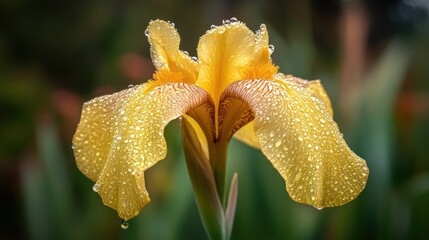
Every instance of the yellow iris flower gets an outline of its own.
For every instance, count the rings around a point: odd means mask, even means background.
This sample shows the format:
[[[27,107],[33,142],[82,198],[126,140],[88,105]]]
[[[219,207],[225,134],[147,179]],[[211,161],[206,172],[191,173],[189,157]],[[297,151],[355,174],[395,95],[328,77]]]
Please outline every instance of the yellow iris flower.
[[[78,167],[86,176],[95,182],[94,189],[102,198],[104,204],[116,210],[121,218],[130,219],[137,215],[150,200],[149,195],[145,187],[144,172],[166,156],[166,142],[163,135],[164,127],[171,121],[183,115],[193,126],[203,149],[204,158],[208,159],[222,197],[227,145],[233,136],[255,148],[259,148],[284,179],[288,193],[293,200],[320,208],[342,205],[356,198],[365,186],[369,172],[365,161],[350,150],[333,119],[333,113],[329,99],[319,80],[307,81],[288,75],[281,74],[271,60],[272,47],[268,43],[268,33],[264,24],[255,33],[248,29],[244,23],[235,20],[219,26],[213,26],[200,40],[198,46],[198,59],[179,50],[180,37],[173,24],[159,20],[150,22],[146,32],[151,48],[151,56],[156,70],[151,81],[110,95],[98,97],[84,104],[81,119],[73,140],[74,152]]]

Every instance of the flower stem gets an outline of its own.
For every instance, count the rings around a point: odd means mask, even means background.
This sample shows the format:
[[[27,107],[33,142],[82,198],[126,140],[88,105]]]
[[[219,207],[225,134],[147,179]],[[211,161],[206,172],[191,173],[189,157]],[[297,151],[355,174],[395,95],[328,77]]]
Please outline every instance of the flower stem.
[[[210,162],[215,180],[218,192],[220,198],[222,203],[224,203],[225,180],[226,170],[226,165],[227,151],[228,143],[225,141],[220,141],[209,144],[209,156]]]

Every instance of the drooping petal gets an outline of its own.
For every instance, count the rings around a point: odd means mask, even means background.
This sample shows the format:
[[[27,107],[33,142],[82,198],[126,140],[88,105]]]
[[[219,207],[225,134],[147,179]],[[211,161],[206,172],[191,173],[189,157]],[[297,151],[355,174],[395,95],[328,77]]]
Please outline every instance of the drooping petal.
[[[200,86],[207,91],[211,95],[216,106],[218,105],[220,95],[225,88],[231,83],[238,80],[243,79],[242,70],[249,62],[253,57],[255,42],[254,33],[247,28],[244,23],[239,22],[235,22],[230,24],[225,24],[208,31],[200,40],[198,45],[199,71],[199,75],[196,84]]]
[[[298,84],[305,88],[307,88],[312,95],[322,101],[325,105],[327,109],[331,116],[333,116],[333,111],[331,103],[329,97],[326,92],[323,86],[319,80],[308,81],[288,75],[287,77],[280,73],[276,75],[277,77],[277,81],[281,80],[285,78],[288,78],[294,81]],[[254,132],[254,125],[253,121],[241,128],[235,133],[234,137],[252,147],[259,149],[260,147],[258,140]]]
[[[365,186],[368,175],[368,170],[366,162],[349,149],[324,103],[319,99],[313,96],[308,89],[302,87],[289,77],[281,81],[249,80],[235,82],[225,90],[224,95],[247,103],[255,114],[254,129],[263,152],[285,180],[287,189],[291,198],[298,202],[309,204],[318,208],[342,205],[352,200],[362,191]]]
[[[166,143],[163,135],[164,127],[172,120],[207,101],[209,96],[204,90],[193,85],[182,83],[171,83],[153,87],[151,84],[145,84],[114,94],[97,98],[84,104],[82,116],[73,140],[75,156],[79,169],[92,180],[97,182],[93,187],[101,196],[104,204],[116,209],[120,217],[124,219],[129,219],[137,215],[142,208],[150,201],[144,182],[144,171],[166,156]]]
[[[333,111],[331,103],[329,97],[320,81],[321,80],[314,80],[310,81],[301,79],[290,75],[286,76],[282,76],[281,74],[278,74],[279,79],[277,80],[283,80],[281,79],[287,78],[293,81],[303,87],[308,89],[311,94],[315,97],[322,101],[325,105],[331,116],[333,116]]]
[[[189,83],[193,83],[196,81],[198,72],[198,65],[190,56],[179,50],[180,41],[180,37],[173,24],[160,20],[156,20],[150,22],[146,32],[151,48],[151,57],[154,65],[158,71],[163,70],[167,70],[175,73],[179,73],[183,75],[183,82]]]

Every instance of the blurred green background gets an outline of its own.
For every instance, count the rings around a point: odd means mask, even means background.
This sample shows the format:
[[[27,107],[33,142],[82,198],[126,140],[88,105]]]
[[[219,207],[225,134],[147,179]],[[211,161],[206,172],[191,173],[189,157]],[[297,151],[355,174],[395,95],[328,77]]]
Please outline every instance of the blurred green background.
[[[228,178],[236,171],[239,175],[239,197],[233,239],[428,239],[429,230],[429,1],[423,0],[340,1],[308,1],[255,0],[246,2],[237,0],[209,1],[183,0],[113,1],[2,0],[0,4],[0,158],[1,210],[0,239],[206,239],[193,196],[185,165],[178,121],[173,121],[166,129],[169,156],[147,172],[146,181],[152,200],[139,216],[131,220],[128,230],[122,230],[116,212],[103,205],[99,196],[91,190],[93,183],[76,168],[71,147],[71,140],[80,116],[82,103],[94,97],[124,89],[130,84],[142,83],[151,77],[153,70],[144,31],[149,21],[158,18],[174,22],[182,37],[181,49],[195,56],[198,40],[212,24],[220,24],[222,20],[236,17],[256,31],[261,23],[267,24],[271,42],[276,49],[272,57],[282,72],[308,79],[321,79],[333,103],[335,118],[350,147],[367,161],[370,171],[367,187],[357,199],[344,206],[320,211],[294,202],[289,198],[282,179],[260,152],[234,140],[229,147]]]

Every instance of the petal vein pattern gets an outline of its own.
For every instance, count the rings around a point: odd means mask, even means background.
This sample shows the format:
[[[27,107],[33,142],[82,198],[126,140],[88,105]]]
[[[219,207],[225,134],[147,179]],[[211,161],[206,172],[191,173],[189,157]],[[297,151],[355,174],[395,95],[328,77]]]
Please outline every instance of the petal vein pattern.
[[[102,198],[105,204],[117,210],[120,217],[124,219],[129,219],[137,215],[140,211],[150,200],[145,187],[144,176],[144,171],[166,156],[166,142],[163,134],[165,126],[172,120],[184,113],[206,102],[210,99],[207,93],[202,89],[193,85],[182,83],[172,83],[153,87],[149,84],[145,84],[110,95],[97,98],[84,104],[81,120],[73,140],[74,151],[78,167],[84,174],[97,183],[95,188]]]
[[[230,96],[238,98],[247,103],[255,114],[254,129],[262,151],[285,180],[288,193],[295,201],[312,205],[318,208],[342,205],[356,198],[365,186],[368,175],[368,169],[364,160],[351,151],[345,142],[338,128],[324,102],[311,94],[309,90],[303,87],[291,78],[280,81],[254,80],[246,80],[233,83],[225,90],[224,94]]]

